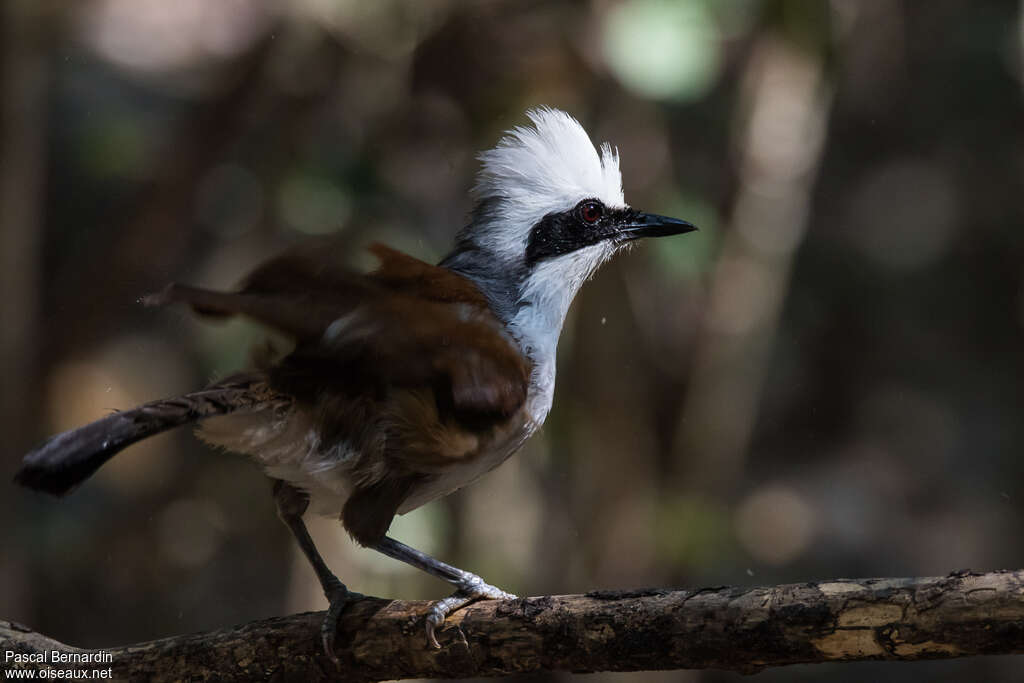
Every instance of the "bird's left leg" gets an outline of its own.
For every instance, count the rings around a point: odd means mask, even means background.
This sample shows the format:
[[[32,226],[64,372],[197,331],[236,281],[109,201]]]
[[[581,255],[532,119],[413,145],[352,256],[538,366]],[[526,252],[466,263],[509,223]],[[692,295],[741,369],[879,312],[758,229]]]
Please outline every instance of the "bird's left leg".
[[[489,584],[480,577],[442,562],[426,554],[389,537],[385,536],[382,540],[372,546],[377,551],[422,570],[455,586],[457,590],[450,596],[435,603],[428,612],[426,620],[426,629],[429,642],[436,648],[441,648],[435,636],[435,629],[441,625],[449,614],[478,599],[511,599],[517,597]]]
[[[351,591],[330,571],[316,547],[302,519],[309,504],[308,495],[282,480],[275,480],[273,492],[279,516],[289,528],[314,570],[328,600],[329,607],[321,627],[321,638],[323,647],[327,656],[340,666],[335,650],[335,644],[337,625],[344,607],[353,600],[364,596]]]

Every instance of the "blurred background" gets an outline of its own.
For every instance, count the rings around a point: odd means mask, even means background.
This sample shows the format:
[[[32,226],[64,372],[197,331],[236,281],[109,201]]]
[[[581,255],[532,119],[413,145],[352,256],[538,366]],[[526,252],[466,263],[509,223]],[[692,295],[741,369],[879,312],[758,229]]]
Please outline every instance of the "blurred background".
[[[958,569],[1024,568],[1024,87],[1024,5],[1017,2],[610,0],[547,2],[176,0],[9,0],[0,6],[0,460],[9,477],[24,452],[47,435],[141,402],[195,388],[244,365],[261,331],[246,323],[200,324],[182,310],[144,310],[136,300],[172,280],[227,288],[266,257],[309,235],[341,233],[354,266],[370,265],[362,246],[380,240],[431,261],[441,258],[468,215],[476,155],[538,103],[565,108],[621,152],[626,198],[637,207],[694,221],[702,230],[685,238],[650,241],[605,267],[581,293],[565,325],[554,408],[543,431],[520,454],[473,486],[395,521],[393,535],[523,596],[649,586],[762,585],[843,577],[943,575]],[[79,647],[124,644],[326,606],[314,577],[275,513],[266,478],[240,456],[211,452],[184,429],[133,447],[60,503],[6,485],[0,498],[0,614]],[[446,585],[352,543],[333,519],[310,523],[331,567],[356,591],[398,598],[441,598]],[[989,658],[936,663],[803,666],[763,672],[754,680],[1018,680],[1022,659]],[[736,681],[741,677],[716,671],[599,675],[598,680]]]

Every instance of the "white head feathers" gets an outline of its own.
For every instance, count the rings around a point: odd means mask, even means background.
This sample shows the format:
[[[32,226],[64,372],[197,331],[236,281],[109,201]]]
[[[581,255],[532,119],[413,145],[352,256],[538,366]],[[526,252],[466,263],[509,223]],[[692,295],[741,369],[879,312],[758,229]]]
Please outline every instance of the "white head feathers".
[[[472,221],[460,232],[456,248],[441,264],[473,280],[489,300],[496,315],[505,323],[508,332],[534,361],[531,396],[528,408],[535,421],[542,422],[551,402],[555,374],[554,365],[556,347],[566,313],[578,289],[589,276],[623,244],[609,238],[527,265],[527,249],[532,231],[547,215],[568,212],[585,199],[596,199],[610,209],[625,209],[618,155],[608,143],[597,150],[581,125],[570,114],[543,106],[526,112],[534,127],[515,127],[501,139],[495,148],[478,155],[482,165],[474,192],[479,202]]]
[[[583,199],[597,198],[610,208],[625,207],[617,152],[608,143],[602,144],[599,155],[582,125],[566,112],[546,107],[540,107],[526,112],[534,127],[516,127],[503,137],[495,148],[481,153],[478,157],[482,164],[474,192],[478,200],[497,200],[503,229],[487,241],[494,251],[505,254],[522,254],[531,228],[547,214],[568,210]]]

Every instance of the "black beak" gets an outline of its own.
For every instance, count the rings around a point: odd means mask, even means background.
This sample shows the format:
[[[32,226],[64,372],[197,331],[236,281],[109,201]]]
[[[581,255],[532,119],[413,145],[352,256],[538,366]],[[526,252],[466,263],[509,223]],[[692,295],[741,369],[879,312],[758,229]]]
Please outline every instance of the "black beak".
[[[697,227],[687,221],[659,215],[640,212],[631,216],[619,227],[618,234],[619,239],[625,241],[648,237],[662,237],[696,231]]]

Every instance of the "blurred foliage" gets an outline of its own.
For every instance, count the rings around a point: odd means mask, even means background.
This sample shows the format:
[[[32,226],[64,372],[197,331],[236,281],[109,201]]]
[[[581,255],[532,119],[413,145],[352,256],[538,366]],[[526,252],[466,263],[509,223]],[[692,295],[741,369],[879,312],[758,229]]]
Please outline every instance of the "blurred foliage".
[[[635,207],[692,220],[701,232],[642,245],[605,267],[575,302],[560,348],[559,385],[548,425],[519,455],[469,488],[396,521],[395,535],[518,593],[538,594],[650,585],[761,584],[850,576],[923,575],[1024,565],[1017,539],[1024,520],[1022,394],[1024,383],[1024,21],[1020,3],[799,2],[795,0],[649,0],[417,2],[85,0],[77,3],[9,2],[2,9],[0,156],[0,354],[2,455],[10,470],[33,442],[117,408],[186,390],[243,366],[264,332],[247,323],[209,324],[180,311],[146,311],[135,301],[172,280],[228,288],[260,261],[309,234],[339,233],[350,246],[341,257],[362,268],[373,265],[362,245],[380,240],[425,259],[440,259],[468,215],[476,155],[539,103],[565,108],[621,153],[626,197]],[[0,615],[79,646],[132,642],[323,606],[319,588],[275,514],[265,477],[241,457],[211,452],[183,431],[135,446],[59,503],[12,490],[0,498],[5,530],[0,566]],[[348,542],[335,520],[314,520],[310,527],[339,576],[358,591],[407,598],[441,597],[444,585]],[[759,680],[1016,680],[1020,661],[1000,658],[927,664],[799,667],[759,674]],[[635,679],[740,680],[710,671],[633,675]]]

